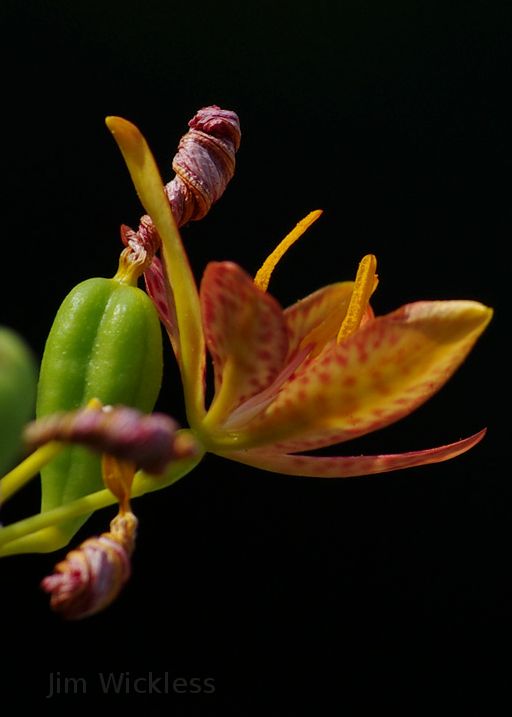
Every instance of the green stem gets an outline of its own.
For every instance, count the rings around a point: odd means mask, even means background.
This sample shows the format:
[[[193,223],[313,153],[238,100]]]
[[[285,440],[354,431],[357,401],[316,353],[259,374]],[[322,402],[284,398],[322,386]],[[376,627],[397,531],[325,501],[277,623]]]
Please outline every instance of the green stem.
[[[9,543],[45,528],[57,525],[71,519],[117,503],[117,499],[109,490],[105,489],[80,498],[60,507],[35,515],[0,529],[0,556],[9,554]],[[204,456],[203,451],[193,457],[177,461],[170,466],[164,475],[160,476],[147,474],[143,471],[138,471],[135,476],[131,493],[132,497],[138,497],[150,492],[170,486],[193,470]]]
[[[37,449],[18,465],[3,477],[0,481],[0,504],[3,504],[27,483],[39,473],[40,469],[63,450],[64,446],[61,442],[52,441]]]

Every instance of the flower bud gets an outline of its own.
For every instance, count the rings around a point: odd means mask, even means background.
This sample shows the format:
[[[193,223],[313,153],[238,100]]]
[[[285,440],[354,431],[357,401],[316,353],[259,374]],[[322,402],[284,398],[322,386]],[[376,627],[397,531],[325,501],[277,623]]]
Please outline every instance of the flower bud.
[[[52,414],[29,424],[25,430],[25,439],[31,450],[52,440],[82,444],[102,453],[106,453],[122,460],[131,461],[138,467],[152,473],[162,473],[171,461],[194,455],[195,449],[193,442],[178,434],[179,425],[173,419],[163,413],[144,414],[135,409],[123,406],[96,408],[86,408],[75,411]]]

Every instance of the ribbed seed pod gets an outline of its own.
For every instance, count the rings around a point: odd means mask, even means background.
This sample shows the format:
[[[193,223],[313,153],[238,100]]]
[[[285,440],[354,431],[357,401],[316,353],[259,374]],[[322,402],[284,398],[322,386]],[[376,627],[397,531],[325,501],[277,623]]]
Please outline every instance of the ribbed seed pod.
[[[124,404],[148,413],[153,409],[161,385],[163,365],[161,328],[157,314],[149,297],[120,270],[114,279],[94,278],[83,282],[73,289],[63,302],[56,316],[46,344],[39,379],[36,414],[38,418],[54,413],[82,408],[93,398],[97,398],[104,404]],[[46,511],[102,488],[100,457],[82,446],[69,446],[42,470],[42,511]],[[61,545],[65,545],[88,516],[65,523],[60,531]]]

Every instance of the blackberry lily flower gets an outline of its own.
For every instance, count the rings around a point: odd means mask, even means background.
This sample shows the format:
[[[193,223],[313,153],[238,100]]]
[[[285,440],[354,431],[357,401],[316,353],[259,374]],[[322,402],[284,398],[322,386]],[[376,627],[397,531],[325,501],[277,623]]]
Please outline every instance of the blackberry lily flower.
[[[171,339],[181,372],[190,429],[205,451],[266,470],[300,476],[345,477],[372,474],[446,460],[467,451],[483,437],[485,430],[449,445],[409,453],[371,456],[327,457],[300,455],[306,451],[340,443],[387,426],[412,412],[439,389],[463,361],[492,316],[492,310],[474,301],[425,301],[408,304],[387,315],[375,318],[368,302],[377,283],[375,256],[369,255],[362,259],[355,280],[329,285],[284,310],[266,290],[272,270],[286,250],[322,212],[311,212],[280,244],[253,279],[233,262],[213,262],[207,266],[198,292],[155,162],[143,135],[125,119],[110,117],[106,121],[122,152],[140,198],[160,237],[163,265],[155,263],[147,286]],[[205,407],[204,381],[207,350],[214,362],[215,396],[209,408]]]

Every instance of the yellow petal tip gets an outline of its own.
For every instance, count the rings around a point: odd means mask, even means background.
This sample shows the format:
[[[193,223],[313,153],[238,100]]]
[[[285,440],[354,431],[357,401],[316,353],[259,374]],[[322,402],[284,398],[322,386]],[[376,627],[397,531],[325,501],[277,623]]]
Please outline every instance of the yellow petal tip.
[[[116,116],[108,116],[105,120],[106,125],[114,137],[122,152],[125,159],[129,156],[132,162],[138,164],[143,164],[148,151],[145,145],[145,141],[139,129],[131,122],[123,118]]]
[[[468,306],[463,312],[463,320],[467,322],[468,328],[473,327],[482,332],[490,322],[494,313],[493,309],[485,305],[475,301],[467,301]]]
[[[476,301],[468,300],[449,300],[446,301],[418,302],[409,306],[407,312],[407,322],[415,324],[425,332],[435,335],[438,341],[452,342],[473,334],[479,335],[487,326],[493,315],[492,309]]]
[[[131,130],[135,129],[135,125],[123,118],[118,116],[108,116],[105,118],[105,122],[110,131],[114,133],[114,132],[126,130]]]

